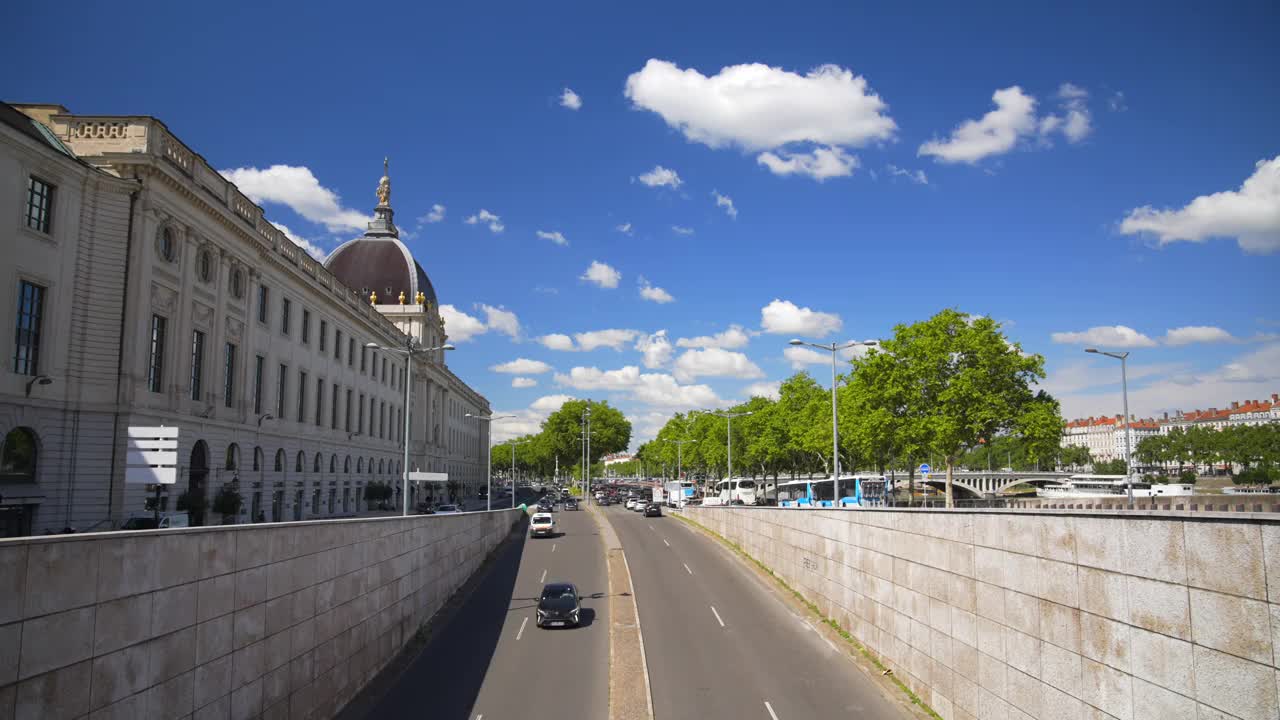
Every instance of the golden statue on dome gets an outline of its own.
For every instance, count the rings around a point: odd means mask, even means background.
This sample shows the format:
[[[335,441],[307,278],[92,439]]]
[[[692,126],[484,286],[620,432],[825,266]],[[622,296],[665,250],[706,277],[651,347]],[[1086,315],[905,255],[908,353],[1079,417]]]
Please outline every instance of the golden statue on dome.
[[[377,305],[378,297],[376,291],[371,291],[369,297],[371,305]]]
[[[421,305],[425,304],[425,295],[422,291],[418,291],[416,295],[416,304]]]
[[[380,179],[376,193],[379,200],[379,206],[388,206],[391,192],[389,176],[389,159],[384,156],[384,176]]]
[[[406,293],[402,290],[399,294],[398,299],[399,305],[406,305]]]

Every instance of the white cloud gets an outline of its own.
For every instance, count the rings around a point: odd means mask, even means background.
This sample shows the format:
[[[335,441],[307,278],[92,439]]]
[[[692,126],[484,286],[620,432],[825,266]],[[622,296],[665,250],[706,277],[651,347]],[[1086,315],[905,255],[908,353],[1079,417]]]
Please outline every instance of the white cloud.
[[[495,372],[520,375],[542,374],[552,371],[552,366],[542,361],[535,360],[524,358],[519,358],[515,360],[491,366],[489,369]]]
[[[885,112],[888,108],[881,98],[868,90],[866,79],[836,65],[821,65],[803,75],[758,63],[727,66],[709,78],[693,69],[683,70],[671,62],[650,58],[644,67],[627,78],[625,94],[637,107],[658,113],[670,127],[680,130],[688,140],[717,148],[732,146],[751,152],[776,148],[793,143],[811,142],[820,145],[861,146],[869,142],[892,139],[897,126]]]
[[[939,162],[954,163],[974,163],[988,156],[1006,153],[1014,148],[1020,137],[1028,136],[1036,132],[1035,99],[1023,93],[1020,87],[1014,86],[995,91],[993,98],[996,108],[977,120],[967,120],[955,129],[947,140],[931,140],[921,145],[917,154],[924,156],[934,156]]]
[[[620,272],[607,264],[597,261],[593,261],[580,278],[596,285],[601,288],[607,288],[611,289],[617,287],[622,276]]]
[[[327,257],[328,253],[319,246],[304,238],[295,234],[286,226],[277,222],[271,223],[286,236],[291,241],[310,255],[315,259],[322,262]]]
[[[885,166],[891,176],[899,176],[904,177],[917,184],[927,185],[928,181],[927,177],[923,170],[917,170],[913,171],[901,168],[892,164]]]
[[[537,412],[549,414],[559,410],[565,403],[576,398],[573,396],[561,394],[540,397],[531,404],[530,408]]]
[[[821,353],[811,348],[795,346],[791,346],[786,348],[783,352],[784,357],[789,361],[793,369],[799,370],[808,365],[830,364],[831,358],[829,353]]]
[[[746,397],[761,397],[776,401],[780,396],[780,389],[781,381],[763,382],[758,382],[747,385],[742,391],[742,395]]]
[[[1106,348],[1125,348],[1154,347],[1157,343],[1147,336],[1126,325],[1092,327],[1084,331],[1076,332],[1055,332],[1050,335],[1054,343],[1098,346]]]
[[[627,222],[616,226],[615,230],[621,233],[628,235],[633,235],[633,227],[631,223]]]
[[[580,96],[568,87],[565,87],[560,97],[560,105],[571,110],[579,110],[583,104]]]
[[[1111,111],[1116,112],[1123,112],[1128,109],[1125,100],[1124,93],[1121,91],[1115,91],[1108,97],[1108,105]]]
[[[639,366],[625,366],[616,370],[603,371],[596,367],[588,367],[578,366],[571,369],[568,374],[557,373],[554,377],[557,384],[583,391],[623,391],[635,387],[640,381],[641,372]]]
[[[743,379],[752,379],[764,377],[763,371],[742,353],[716,348],[687,350],[676,359],[673,371],[674,377],[681,382],[689,382],[699,377],[729,377]]]
[[[1179,346],[1197,343],[1231,343],[1238,341],[1231,333],[1221,328],[1212,326],[1186,326],[1167,330],[1163,343],[1167,345]]]
[[[500,217],[482,208],[477,214],[467,217],[464,222],[470,225],[483,224],[487,225],[491,232],[497,234],[505,231],[505,226],[502,222]]]
[[[683,348],[717,348],[734,349],[745,347],[749,341],[749,335],[741,326],[731,325],[728,329],[714,335],[677,339],[676,346]]]
[[[646,442],[652,440],[671,418],[671,413],[651,410],[640,414],[629,414],[625,416],[632,426],[631,449],[633,450]]]
[[[738,212],[732,199],[728,196],[722,195],[713,189],[712,192],[717,207],[724,207],[727,215],[734,219],[737,218]]]
[[[673,302],[675,298],[663,288],[654,286],[642,276],[639,278],[640,288],[640,294],[643,299],[662,304]]]
[[[761,323],[763,332],[774,334],[785,334],[819,338],[841,329],[842,321],[838,314],[815,311],[807,307],[802,308],[789,301],[775,299],[761,310]]]
[[[757,162],[766,166],[775,174],[785,176],[795,174],[807,176],[819,181],[834,177],[850,176],[859,165],[858,159],[838,147],[830,146],[816,147],[811,153],[784,151],[776,152],[764,152],[758,155]]]
[[[481,303],[478,307],[486,314],[486,329],[499,332],[516,339],[519,335],[520,325],[517,316],[512,312],[499,307],[494,307]]]
[[[694,234],[694,229],[687,227],[683,226],[673,225],[671,230],[677,234],[688,236]]]
[[[537,341],[549,349],[560,351],[573,351],[576,349],[570,336],[563,334],[554,333],[538,337]]]
[[[1058,95],[1062,103],[1066,116],[1063,127],[1063,132],[1071,143],[1080,142],[1092,131],[1091,116],[1086,104],[1089,94],[1087,90],[1071,83],[1064,83],[1059,87]]]
[[[576,398],[561,394],[539,397],[527,409],[507,410],[494,410],[494,415],[511,415],[515,417],[495,420],[491,423],[493,443],[501,443],[519,437],[536,433],[540,430],[541,424],[549,415],[557,410],[566,402]]]
[[[652,334],[641,336],[634,348],[642,353],[644,366],[649,369],[657,369],[668,363],[675,350],[666,336],[666,330],[660,330]]]
[[[653,170],[639,176],[638,180],[645,185],[649,187],[669,187],[673,189],[678,188],[683,182],[676,171],[664,167],[660,165],[656,165]]]
[[[524,377],[513,377],[511,384],[511,388],[528,388],[537,386],[538,383],[536,379]]]
[[[1156,236],[1160,247],[1177,241],[1204,242],[1213,237],[1234,237],[1242,250],[1252,254],[1267,254],[1280,251],[1280,156],[1256,163],[1254,172],[1239,189],[1198,196],[1183,208],[1157,210],[1149,206],[1139,207],[1129,212],[1120,225],[1120,232],[1126,234],[1150,233]]]
[[[445,304],[439,306],[439,312],[445,324],[445,329],[449,340],[455,342],[465,342],[488,331],[486,324],[477,318],[457,309],[453,305]]]
[[[575,367],[567,374],[557,374],[554,379],[558,384],[580,390],[627,393],[631,400],[650,406],[675,409],[683,409],[705,407],[721,407],[727,404],[707,384],[681,385],[671,375],[663,373],[641,373],[637,366],[626,366],[617,370],[603,371],[595,367]]]
[[[371,217],[360,212],[342,207],[340,197],[333,191],[321,186],[309,168],[302,166],[274,165],[265,169],[247,167],[219,171],[222,175],[235,185],[254,202],[259,204],[274,203],[286,206],[305,219],[323,225],[331,232],[338,232],[365,229]]]
[[[561,232],[557,231],[550,232],[539,230],[536,232],[536,236],[541,239],[549,240],[558,245],[562,246],[566,246],[569,244],[567,240]]]
[[[578,333],[574,335],[580,350],[589,352],[602,347],[607,347],[619,352],[624,345],[634,340],[641,334],[637,331],[630,329],[607,329]]]
[[[442,221],[445,217],[446,213],[446,207],[441,204],[433,204],[431,211],[418,219],[418,223],[434,223]]]

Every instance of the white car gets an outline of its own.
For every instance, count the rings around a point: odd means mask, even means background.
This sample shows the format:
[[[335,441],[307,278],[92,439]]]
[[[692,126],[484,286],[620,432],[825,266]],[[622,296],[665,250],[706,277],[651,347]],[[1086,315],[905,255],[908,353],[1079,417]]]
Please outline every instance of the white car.
[[[634,510],[639,501],[633,498],[629,498],[626,502],[625,508],[628,510]]]
[[[532,517],[530,523],[530,531],[531,537],[553,537],[555,533],[555,521],[553,515],[549,513],[535,513]]]
[[[460,512],[458,506],[453,504],[441,504],[435,510],[435,514],[456,514]]]

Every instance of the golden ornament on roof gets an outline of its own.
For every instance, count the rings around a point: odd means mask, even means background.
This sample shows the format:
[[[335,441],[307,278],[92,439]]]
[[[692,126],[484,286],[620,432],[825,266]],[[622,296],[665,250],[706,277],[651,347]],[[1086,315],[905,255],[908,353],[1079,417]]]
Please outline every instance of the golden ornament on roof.
[[[376,305],[378,298],[376,291],[371,291],[369,297],[371,305]]]
[[[400,291],[398,298],[399,305],[406,305],[406,295],[404,291]]]
[[[419,291],[416,295],[416,303],[420,305],[425,304],[425,296],[423,292]]]

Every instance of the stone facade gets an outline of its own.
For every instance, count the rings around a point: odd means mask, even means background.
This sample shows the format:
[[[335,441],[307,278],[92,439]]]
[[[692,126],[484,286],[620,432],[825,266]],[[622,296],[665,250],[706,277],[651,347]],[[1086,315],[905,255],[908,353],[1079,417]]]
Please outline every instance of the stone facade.
[[[519,519],[518,510],[479,513],[13,539],[0,542],[0,644],[0,717],[21,720],[87,718],[325,718],[334,716],[402,647],[482,563]]]
[[[34,482],[0,484],[3,505],[21,510],[22,522],[6,523],[6,533],[76,529],[107,529],[144,510],[148,488],[124,484],[124,434],[128,426],[166,425],[180,427],[178,485],[165,488],[161,507],[172,512],[183,491],[211,500],[224,485],[236,488],[245,500],[240,521],[352,516],[368,511],[363,488],[374,481],[394,485],[399,508],[404,408],[404,355],[364,347],[404,348],[410,336],[432,347],[448,340],[433,302],[372,305],[263,218],[263,211],[153,117],[79,117],[58,106],[21,106],[53,139],[45,144],[0,124],[0,176],[10,190],[0,202],[0,227],[11,227],[15,250],[0,259],[0,281],[11,291],[0,294],[0,337],[15,338],[16,290],[21,279],[35,278],[46,289],[39,374],[53,382],[27,388],[34,375],[16,372],[11,349],[0,377],[0,434],[22,427],[37,439],[39,453]],[[411,384],[409,469],[449,473],[471,496],[484,482],[488,428],[464,415],[489,413],[488,402],[448,369],[439,350],[414,359]],[[45,235],[23,228],[26,181],[34,173],[57,183],[53,230]],[[157,317],[165,324],[158,354],[151,349]],[[205,524],[224,520],[206,510]]]
[[[1163,720],[1206,718],[1273,720],[1280,715],[1280,516],[1167,513],[1150,516],[1101,512],[864,510],[846,511],[694,507],[682,512],[741,546],[852,634],[946,720],[992,718]]]

